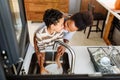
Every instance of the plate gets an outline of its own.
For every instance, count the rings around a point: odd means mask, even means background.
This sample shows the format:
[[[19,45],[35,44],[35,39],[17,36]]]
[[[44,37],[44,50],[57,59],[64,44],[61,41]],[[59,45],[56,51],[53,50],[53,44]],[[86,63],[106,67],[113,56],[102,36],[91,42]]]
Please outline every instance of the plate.
[[[45,69],[49,71],[50,74],[62,74],[63,72],[63,68],[61,66],[59,69],[57,64],[50,64],[46,66]]]

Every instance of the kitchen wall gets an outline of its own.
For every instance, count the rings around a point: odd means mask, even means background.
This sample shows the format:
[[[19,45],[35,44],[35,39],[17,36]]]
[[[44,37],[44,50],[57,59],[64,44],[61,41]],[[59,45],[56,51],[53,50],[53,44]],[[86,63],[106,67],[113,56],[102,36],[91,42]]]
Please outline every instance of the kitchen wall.
[[[73,14],[80,11],[80,4],[81,0],[69,0],[69,13],[72,14]]]

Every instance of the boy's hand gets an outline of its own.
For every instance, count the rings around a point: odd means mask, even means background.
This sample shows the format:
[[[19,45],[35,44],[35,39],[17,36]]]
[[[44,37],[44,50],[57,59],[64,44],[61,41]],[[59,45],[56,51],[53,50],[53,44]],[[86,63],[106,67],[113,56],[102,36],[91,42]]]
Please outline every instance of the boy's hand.
[[[64,53],[66,48],[63,46],[59,46],[57,50],[58,55],[61,55],[61,57]]]

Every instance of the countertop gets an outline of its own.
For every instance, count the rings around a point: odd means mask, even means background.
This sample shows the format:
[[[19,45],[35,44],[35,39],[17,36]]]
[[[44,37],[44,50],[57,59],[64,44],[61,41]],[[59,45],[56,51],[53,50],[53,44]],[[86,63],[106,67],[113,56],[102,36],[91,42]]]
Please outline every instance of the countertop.
[[[70,47],[74,50],[76,58],[75,59],[75,63],[74,67],[75,65],[74,72],[76,74],[90,74],[95,73],[95,72],[92,62],[91,62],[89,53],[87,49],[87,47],[102,47],[100,46],[72,46]],[[21,69],[24,68],[25,72],[28,73],[28,71],[30,64],[29,66],[32,56],[33,52],[34,54],[34,49],[32,45],[29,45],[29,48],[26,54],[26,56],[23,62],[23,65]],[[66,52],[68,52],[69,57],[69,61],[71,64],[71,56],[68,50],[66,48]],[[116,47],[120,52],[120,46],[116,46]]]
[[[74,50],[76,58],[75,59],[75,64],[74,73],[77,74],[90,74],[95,72],[94,69],[93,64],[91,62],[89,54],[87,50],[87,47],[85,46],[72,46],[70,47]],[[71,63],[71,57],[69,54],[69,59],[70,61],[69,62]]]
[[[120,10],[115,10],[114,5],[116,0],[95,0],[100,4],[104,7],[104,8],[108,10],[108,12],[112,13],[112,14],[120,20],[120,13],[119,15],[120,11]]]
[[[90,57],[89,53],[87,49],[87,47],[102,47],[100,46],[71,46],[71,47],[74,51],[76,56],[75,63],[74,73],[77,74],[91,74],[95,73],[95,70],[93,65],[90,59]],[[117,48],[115,49],[118,49],[120,52],[120,46],[113,46]],[[71,64],[71,55],[69,55],[69,61]],[[109,47],[107,46],[101,46],[104,47]]]
[[[75,59],[75,63],[74,67],[75,65],[74,72],[76,74],[90,74],[95,72],[94,69],[93,64],[91,62],[89,54],[87,50],[87,47],[85,46],[72,46],[70,47],[74,50],[76,58]],[[26,56],[23,62],[23,64],[22,68],[24,68],[25,72],[28,73],[29,68],[30,64],[29,66],[32,56],[33,52],[34,54],[34,49],[32,45],[29,45],[29,48],[26,54]],[[71,56],[67,48],[66,51],[67,53],[68,51],[69,59],[70,64],[71,62]]]

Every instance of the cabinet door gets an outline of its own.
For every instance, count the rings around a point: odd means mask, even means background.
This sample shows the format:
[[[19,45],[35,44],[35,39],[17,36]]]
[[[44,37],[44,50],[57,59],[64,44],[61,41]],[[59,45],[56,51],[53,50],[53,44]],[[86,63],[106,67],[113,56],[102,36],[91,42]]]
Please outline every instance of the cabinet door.
[[[43,14],[45,13],[41,12],[28,12],[27,15],[27,20],[38,21],[42,21],[43,19]]]
[[[27,19],[27,20],[38,21],[42,21],[43,15],[45,11],[46,10],[52,8],[57,9],[64,12],[68,13],[68,10],[69,0],[63,0],[65,1],[61,0],[24,0],[25,8]]]
[[[59,8],[59,10],[64,12],[67,13],[68,13],[69,0],[63,0],[65,1],[59,0],[58,10]]]
[[[53,8],[55,8],[59,5],[56,3],[41,3],[43,4],[39,3],[25,3],[25,5],[26,11],[31,12],[43,12],[48,9]]]

